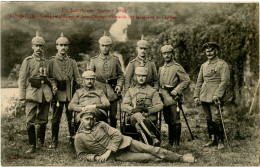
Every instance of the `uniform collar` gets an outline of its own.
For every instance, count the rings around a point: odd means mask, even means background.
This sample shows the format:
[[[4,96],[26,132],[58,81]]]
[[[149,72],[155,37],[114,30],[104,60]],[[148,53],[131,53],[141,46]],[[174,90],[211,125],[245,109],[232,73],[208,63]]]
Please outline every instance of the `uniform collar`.
[[[142,61],[146,63],[148,60],[149,59],[145,56],[146,57],[142,58],[139,56],[138,55],[136,59],[140,62]]]
[[[44,56],[45,55],[39,56],[35,54],[32,55],[34,59],[38,61],[43,60],[44,60]]]
[[[84,86],[84,90],[87,91],[89,91],[96,90],[94,86],[91,88],[87,88],[89,87]]]
[[[67,60],[68,56],[67,54],[64,56],[60,55],[62,54],[57,53],[56,56],[59,60]]]
[[[208,64],[212,64],[216,63],[219,59],[217,55],[213,60],[208,60]]]
[[[136,84],[137,89],[138,88],[142,88],[143,89],[147,87],[147,84],[139,85],[141,84]]]
[[[110,59],[112,56],[112,54],[110,53],[106,56],[101,53],[100,53],[99,57],[102,59]]]
[[[163,65],[167,67],[171,66],[177,62],[174,60],[173,60],[169,63],[164,62],[166,63]]]

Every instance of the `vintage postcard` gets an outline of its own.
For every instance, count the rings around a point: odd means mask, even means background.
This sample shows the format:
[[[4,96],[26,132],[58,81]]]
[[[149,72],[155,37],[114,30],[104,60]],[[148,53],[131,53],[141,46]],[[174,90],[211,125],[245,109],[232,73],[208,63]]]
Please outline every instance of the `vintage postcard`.
[[[1,166],[8,166],[189,166],[259,166],[259,2],[210,2],[116,1],[1,1]]]

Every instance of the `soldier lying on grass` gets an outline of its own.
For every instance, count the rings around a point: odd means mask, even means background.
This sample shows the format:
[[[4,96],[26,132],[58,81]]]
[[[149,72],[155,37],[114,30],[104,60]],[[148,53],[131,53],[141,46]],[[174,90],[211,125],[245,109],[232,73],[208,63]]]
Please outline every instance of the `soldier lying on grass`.
[[[181,155],[167,150],[160,147],[156,147],[142,143],[127,136],[122,135],[118,130],[110,126],[106,123],[101,121],[96,123],[95,113],[94,109],[89,109],[80,113],[81,123],[75,138],[75,147],[78,159],[81,160],[93,161],[102,162],[112,159],[119,161],[149,162],[153,161],[156,162],[162,161],[177,162],[186,162],[191,163],[196,162],[195,158],[190,154]]]

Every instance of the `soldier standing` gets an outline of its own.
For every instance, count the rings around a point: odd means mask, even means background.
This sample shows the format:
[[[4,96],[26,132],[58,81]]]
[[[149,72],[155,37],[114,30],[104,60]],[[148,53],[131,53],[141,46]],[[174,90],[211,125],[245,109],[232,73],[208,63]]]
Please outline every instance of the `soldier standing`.
[[[140,39],[137,43],[136,51],[137,50],[138,55],[136,58],[129,62],[129,63],[126,69],[125,77],[125,81],[124,92],[126,92],[130,87],[134,87],[136,83],[135,76],[134,78],[135,69],[140,66],[143,66],[147,68],[148,70],[148,74],[146,80],[147,84],[148,84],[158,90],[158,78],[156,66],[154,62],[148,58],[147,54],[149,45],[149,44],[144,38],[142,34],[141,41]]]
[[[220,102],[223,97],[228,84],[230,80],[230,73],[228,65],[226,62],[218,58],[219,52],[219,45],[214,42],[208,42],[203,45],[208,61],[201,65],[200,71],[198,77],[197,82],[194,93],[194,100],[196,104],[201,104],[206,116],[207,123],[210,142],[203,146],[209,146],[218,145],[218,149],[224,149],[224,131],[222,123],[220,114],[218,110],[218,105],[214,104]]]
[[[19,75],[19,84],[20,94],[19,98],[23,104],[26,102],[26,121],[27,125],[26,125],[28,133],[30,149],[26,151],[26,154],[33,153],[36,151],[36,134],[37,134],[37,138],[38,146],[43,146],[45,137],[46,125],[48,121],[48,115],[50,104],[51,99],[52,101],[52,94],[51,89],[49,85],[50,84],[49,73],[49,60],[45,58],[44,53],[44,46],[45,42],[43,38],[39,36],[38,32],[37,30],[36,35],[32,40],[32,49],[35,51],[32,55],[25,58],[22,64]],[[36,125],[37,132],[35,134],[35,127]]]
[[[145,142],[147,138],[142,134],[142,130],[144,130],[152,140],[152,145],[156,146],[157,145],[159,144],[159,141],[154,134],[155,130],[154,125],[156,125],[157,119],[157,113],[163,109],[163,104],[156,89],[155,89],[150,86],[146,84],[146,78],[148,74],[148,69],[145,67],[136,67],[135,72],[137,83],[135,87],[131,88],[127,91],[123,100],[122,106],[122,110],[130,115],[130,118],[129,116],[131,126],[135,127],[137,131],[141,134],[144,139]]]
[[[168,125],[168,132],[169,144],[173,146],[175,145],[175,146],[179,145],[181,132],[180,113],[177,109],[177,101],[176,103],[177,98],[181,98],[182,93],[184,89],[186,89],[190,82],[190,79],[188,75],[181,65],[177,63],[174,59],[174,50],[172,46],[170,45],[165,45],[161,48],[161,52],[164,59],[165,63],[162,67],[159,68],[159,80],[161,97],[162,97],[164,103],[164,107],[163,112],[165,121]]]
[[[62,32],[61,37],[59,37],[56,41],[56,47],[58,51],[58,53],[50,59],[50,67],[51,75],[55,80],[55,86],[53,86],[53,88],[55,95],[54,97],[56,101],[56,104],[53,104],[52,130],[52,145],[50,145],[50,148],[56,148],[58,145],[58,140],[59,126],[64,106],[65,106],[66,113],[70,138],[71,140],[71,138],[74,134],[73,126],[71,124],[72,118],[72,114],[73,113],[68,110],[68,105],[72,98],[72,91],[73,81],[75,81],[79,84],[81,84],[81,80],[77,65],[75,60],[71,59],[68,55],[69,46],[69,42],[67,38],[65,38]]]
[[[105,34],[99,40],[100,49],[101,53],[97,56],[93,57],[90,62],[90,70],[95,72],[96,76],[96,81],[95,85],[97,89],[102,89],[105,93],[107,97],[110,102],[109,114],[110,124],[112,127],[116,127],[117,123],[116,113],[117,114],[118,94],[121,92],[124,81],[124,78],[122,70],[121,65],[118,58],[109,52],[111,47],[112,41],[110,37]]]

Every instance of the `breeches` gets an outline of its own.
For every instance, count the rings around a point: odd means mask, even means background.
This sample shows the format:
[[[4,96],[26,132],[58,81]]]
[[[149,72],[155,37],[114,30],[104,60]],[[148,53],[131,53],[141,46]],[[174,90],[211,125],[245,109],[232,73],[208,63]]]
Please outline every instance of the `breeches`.
[[[206,120],[210,122],[211,121],[219,123],[221,123],[221,119],[220,114],[218,108],[218,106],[216,104],[212,103],[205,102],[201,102],[202,106],[202,108],[204,112],[206,115]]]
[[[48,116],[50,105],[50,103],[45,101],[41,102],[43,103],[31,102],[27,102],[26,105],[26,116],[27,128],[32,125],[40,124],[41,125],[46,125],[48,121]]]
[[[169,124],[173,124],[171,125],[178,123],[180,123],[180,111],[177,112],[177,105],[172,105],[170,106],[164,106],[163,111],[164,118],[166,123]]]
[[[60,124],[60,121],[61,119],[64,106],[65,106],[66,115],[68,123],[69,122],[73,121],[72,120],[72,112],[68,110],[68,107],[69,101],[65,101],[67,102],[59,102],[59,106],[57,108],[56,104],[52,104],[54,105],[53,112],[52,123],[55,124]]]

